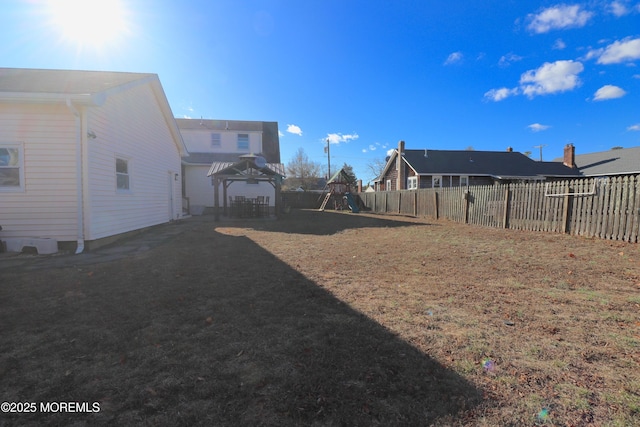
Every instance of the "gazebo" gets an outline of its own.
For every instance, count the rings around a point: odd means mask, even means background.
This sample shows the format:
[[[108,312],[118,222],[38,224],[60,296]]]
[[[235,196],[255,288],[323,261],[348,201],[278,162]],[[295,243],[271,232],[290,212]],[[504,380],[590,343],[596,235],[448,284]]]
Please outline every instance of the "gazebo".
[[[273,186],[275,190],[275,213],[277,218],[279,215],[281,184],[284,177],[282,165],[278,164],[267,164],[264,158],[253,153],[240,156],[238,162],[234,163],[228,163],[222,162],[214,163],[210,169],[208,175],[213,178],[214,192],[215,220],[218,221],[220,213],[220,184],[222,184],[223,194],[223,208],[225,217],[228,213],[227,192],[228,187],[234,182],[241,181],[249,183],[254,183],[267,182]]]

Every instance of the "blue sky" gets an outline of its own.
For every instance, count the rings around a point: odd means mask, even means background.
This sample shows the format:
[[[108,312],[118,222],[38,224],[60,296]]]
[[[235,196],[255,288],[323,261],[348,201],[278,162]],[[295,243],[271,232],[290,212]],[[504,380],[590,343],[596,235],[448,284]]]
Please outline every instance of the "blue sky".
[[[560,157],[565,144],[574,143],[577,154],[640,145],[640,0],[590,0],[586,2],[487,0],[454,1],[302,0],[103,0],[6,0],[0,3],[0,67],[15,67],[149,72],[158,74],[176,117],[275,121],[279,122],[282,162],[287,163],[301,146],[310,159],[326,166],[325,141],[330,138],[332,171],[347,162],[365,183],[375,177],[367,166],[405,139],[407,149],[502,150],[531,151],[536,160],[542,144],[544,161]]]

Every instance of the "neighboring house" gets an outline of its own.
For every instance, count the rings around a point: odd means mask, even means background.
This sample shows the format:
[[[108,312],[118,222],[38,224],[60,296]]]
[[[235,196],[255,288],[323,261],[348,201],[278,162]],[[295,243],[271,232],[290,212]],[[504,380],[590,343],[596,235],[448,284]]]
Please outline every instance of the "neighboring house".
[[[264,157],[269,168],[278,171],[284,170],[280,160],[279,135],[277,122],[189,119],[175,119],[189,152],[182,160],[184,180],[184,193],[189,202],[191,211],[195,213],[215,206],[213,179],[208,175],[225,168],[239,161],[241,155],[254,154]],[[231,183],[226,194],[233,197],[240,196],[254,198],[258,196],[269,196],[271,206],[275,206],[275,190],[270,183],[246,181]],[[224,204],[220,198],[219,206]]]
[[[624,148],[616,148],[606,151],[579,155],[575,155],[575,163],[577,168],[582,175],[586,177],[598,177],[640,174],[640,147]]]
[[[75,243],[77,253],[105,238],[178,219],[182,217],[181,159],[187,152],[157,74],[0,68],[0,227],[0,239],[46,238]]]
[[[527,156],[509,149],[503,152],[466,150],[405,150],[404,141],[400,141],[398,147],[388,159],[382,174],[375,182],[376,191],[387,191],[407,189],[483,185],[514,182],[553,179],[563,179],[580,176],[579,171],[573,167],[571,158],[567,157],[565,162],[540,162],[532,160]],[[565,153],[568,157],[569,153],[565,148]]]

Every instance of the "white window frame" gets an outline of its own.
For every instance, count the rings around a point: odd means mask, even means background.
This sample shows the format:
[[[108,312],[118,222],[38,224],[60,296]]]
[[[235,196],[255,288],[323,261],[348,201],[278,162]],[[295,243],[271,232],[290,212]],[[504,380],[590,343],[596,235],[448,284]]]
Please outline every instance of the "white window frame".
[[[443,177],[439,175],[435,176],[432,176],[432,188],[442,188],[442,179]],[[438,183],[436,186],[436,182]]]
[[[413,189],[417,189],[418,187],[418,177],[416,176],[409,176],[407,179],[407,189],[411,190]]]
[[[217,148],[221,147],[221,134],[219,133],[211,133],[210,138],[210,144],[211,148]]]
[[[114,159],[114,167],[116,182],[116,191],[119,193],[130,193],[132,190],[132,162],[129,157],[120,155],[116,155]],[[127,176],[127,188],[120,188],[118,182],[118,176]],[[117,164],[119,160],[124,161],[127,167],[126,173],[118,172],[117,168]]]
[[[468,187],[469,185],[469,176],[460,176],[460,186],[463,187]],[[464,184],[463,182],[464,179]]]
[[[391,191],[391,181],[389,178],[387,181],[386,179],[385,191]]]
[[[247,151],[247,153],[250,149],[250,137],[248,133],[240,133],[238,134],[237,135],[237,150],[240,151]],[[241,142],[241,137],[242,137],[246,136],[246,148],[244,148],[244,139],[243,137]],[[241,148],[241,144],[242,142],[243,146]]]
[[[10,149],[17,150],[18,154],[18,160],[17,165],[5,165],[7,166],[0,165],[0,168],[5,169],[13,169],[18,168],[18,173],[19,185],[4,185],[0,184],[0,192],[25,192],[24,161],[24,148],[22,143],[0,143],[0,148]]]

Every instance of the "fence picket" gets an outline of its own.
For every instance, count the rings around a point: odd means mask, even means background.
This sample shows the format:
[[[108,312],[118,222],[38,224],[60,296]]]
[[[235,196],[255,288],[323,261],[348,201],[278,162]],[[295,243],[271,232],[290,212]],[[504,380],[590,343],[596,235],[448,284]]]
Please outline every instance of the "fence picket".
[[[638,233],[640,226],[640,191],[640,176],[633,177],[633,187],[634,201],[632,211],[633,221],[631,229],[631,242],[637,242],[638,237]]]
[[[627,221],[627,217],[629,212],[628,205],[629,200],[628,197],[628,177],[624,176],[621,181],[622,189],[622,194],[620,208],[620,221],[619,229],[617,235],[617,240],[625,240]]]

